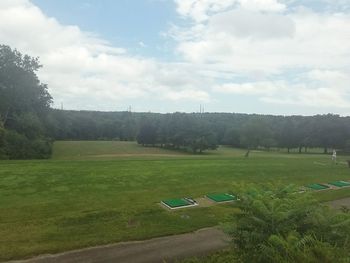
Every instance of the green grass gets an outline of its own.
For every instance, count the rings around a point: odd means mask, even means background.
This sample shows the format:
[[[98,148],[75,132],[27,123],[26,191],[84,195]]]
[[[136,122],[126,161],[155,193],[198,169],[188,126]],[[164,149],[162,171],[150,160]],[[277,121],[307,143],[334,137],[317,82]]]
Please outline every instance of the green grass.
[[[219,193],[221,194],[207,194],[206,196],[210,199],[216,202],[224,202],[236,200],[236,197],[229,194],[223,193]]]
[[[237,185],[251,183],[279,182],[285,184],[293,183],[300,186],[316,182],[323,183],[333,181],[350,180],[350,170],[340,156],[338,165],[332,165],[329,156],[313,154],[288,154],[272,152],[252,152],[249,158],[243,157],[245,151],[225,147],[211,153],[196,156],[155,148],[141,148],[133,143],[116,142],[78,142],[59,142],[55,144],[53,160],[11,161],[0,161],[0,260],[18,259],[45,253],[52,253],[79,248],[129,240],[147,239],[158,236],[182,233],[217,224],[226,220],[233,211],[230,203],[202,208],[198,207],[176,211],[168,211],[160,206],[160,201],[183,196],[199,197],[209,193],[234,192]],[[350,188],[345,189],[314,192],[315,196],[323,201],[350,196]]]
[[[69,160],[85,160],[90,159],[94,160],[105,159],[103,160],[123,157],[125,158],[134,157],[150,157],[154,156],[163,157],[167,157],[183,155],[187,155],[189,154],[169,150],[156,147],[143,147],[135,143],[126,142],[120,141],[59,141],[55,143],[55,147],[52,158],[54,159]]]

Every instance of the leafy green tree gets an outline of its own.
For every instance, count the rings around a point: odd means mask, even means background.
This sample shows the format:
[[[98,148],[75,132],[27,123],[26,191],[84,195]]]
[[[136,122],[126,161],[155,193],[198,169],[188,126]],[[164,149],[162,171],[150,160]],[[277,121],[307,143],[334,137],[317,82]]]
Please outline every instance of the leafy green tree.
[[[324,148],[324,153],[327,154],[330,148],[344,148],[349,135],[349,128],[341,117],[337,115],[327,114],[329,115],[320,115],[314,116],[313,120],[313,124],[312,137],[315,145],[319,146]]]
[[[2,125],[1,121],[0,124],[0,159],[7,159],[7,156],[5,152],[5,134],[6,132]]]
[[[33,58],[27,55],[23,55],[16,50],[12,50],[9,46],[0,45],[0,116],[5,128],[8,126],[8,121],[12,119],[15,114],[26,112],[34,112],[39,115],[45,114],[49,108],[52,102],[52,98],[49,93],[46,85],[40,82],[35,72],[41,67],[38,58]]]
[[[50,156],[51,150],[51,141],[46,136],[45,125],[43,124],[50,109],[50,104],[53,102],[45,84],[41,83],[36,74],[37,70],[41,67],[38,58],[33,58],[27,55],[23,55],[16,50],[12,50],[9,46],[0,45],[0,120],[1,124],[0,139],[0,158],[7,157],[11,159],[46,158]]]
[[[295,189],[290,187],[278,189],[270,188],[266,188],[259,189],[250,189],[240,195],[240,201],[235,205],[240,209],[239,213],[234,214],[232,222],[227,229],[232,238],[235,250],[243,262],[258,262],[256,263],[279,262],[346,262],[345,260],[350,258],[350,248],[348,240],[350,233],[350,214],[340,213],[335,213],[317,202],[307,193],[300,194]]]
[[[271,235],[265,244],[264,242],[260,247],[261,255],[261,261],[273,263],[292,263],[296,262],[311,263],[325,263],[340,262],[342,261],[341,257],[345,258],[345,252],[325,242],[318,240],[314,236],[310,235],[301,236],[298,232],[290,232],[286,237],[279,235]]]
[[[137,141],[138,143],[143,145],[143,146],[147,145],[151,145],[154,146],[157,142],[157,129],[154,124],[146,123],[140,128],[140,131],[137,137]]]
[[[290,153],[290,149],[298,147],[299,143],[297,133],[298,135],[298,130],[297,123],[294,119],[290,118],[285,118],[281,124],[281,127],[278,134],[278,138],[279,146],[285,148],[287,148],[288,153]]]
[[[240,145],[240,133],[238,129],[234,128],[230,128],[225,132],[224,137],[222,140],[223,143],[227,145],[229,145],[235,147],[239,147]]]
[[[12,128],[18,132],[19,133],[24,135],[30,140],[32,140],[40,137],[45,133],[43,124],[42,123],[37,116],[37,115],[31,112],[28,112],[17,115],[14,116],[14,122],[12,126]]]

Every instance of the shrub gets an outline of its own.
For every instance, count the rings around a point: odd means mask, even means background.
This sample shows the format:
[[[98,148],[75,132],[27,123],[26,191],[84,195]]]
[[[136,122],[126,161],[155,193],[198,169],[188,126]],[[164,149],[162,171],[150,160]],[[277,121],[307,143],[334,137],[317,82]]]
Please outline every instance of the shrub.
[[[30,140],[24,135],[20,134],[15,131],[11,130],[6,130],[4,138],[5,138],[4,143],[4,152],[6,156],[10,159],[38,159],[49,158],[51,154],[52,150],[52,143],[49,139],[45,138]]]

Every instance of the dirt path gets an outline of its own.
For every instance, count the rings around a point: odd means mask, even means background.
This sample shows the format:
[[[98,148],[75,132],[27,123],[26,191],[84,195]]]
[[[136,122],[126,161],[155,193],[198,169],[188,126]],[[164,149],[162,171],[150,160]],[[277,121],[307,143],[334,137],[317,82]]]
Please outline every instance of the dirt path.
[[[182,259],[186,257],[206,255],[211,252],[222,249],[228,246],[228,237],[222,231],[215,228],[205,228],[192,233],[156,238],[144,241],[126,242],[72,251],[54,255],[44,255],[33,259],[18,261],[11,261],[12,263],[16,262],[27,263],[94,263],[105,263],[109,262],[126,263],[156,263],[173,262],[177,259]]]
[[[350,208],[350,198],[343,198],[345,199],[341,199],[332,201],[325,203],[327,204],[331,207],[337,209],[339,209],[344,206]]]

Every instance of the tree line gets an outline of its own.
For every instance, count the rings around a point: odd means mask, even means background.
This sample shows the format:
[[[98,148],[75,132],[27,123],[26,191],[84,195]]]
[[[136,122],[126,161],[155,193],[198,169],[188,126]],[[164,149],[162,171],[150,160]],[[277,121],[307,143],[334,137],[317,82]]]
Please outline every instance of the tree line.
[[[36,74],[41,67],[39,59],[24,55],[8,46],[0,45],[0,158],[18,159],[35,158],[50,158],[53,140],[112,140],[135,141],[142,145],[164,147],[198,153],[211,149],[216,149],[218,145],[227,145],[250,149],[263,148],[268,150],[272,148],[298,149],[299,153],[311,147],[323,147],[325,154],[332,148],[350,151],[350,118],[332,114],[311,116],[280,116],[232,113],[171,113],[165,114],[153,113],[80,111],[60,110],[51,107],[53,101],[48,91],[48,87],[40,81]]]
[[[73,111],[51,110],[48,117],[48,130],[53,138],[61,140],[125,140],[132,141],[137,140],[139,144],[146,146],[155,146],[188,150],[192,152],[199,152],[209,149],[214,149],[219,145],[228,145],[234,147],[253,149],[262,148],[268,150],[272,148],[283,148],[289,151],[296,148],[298,152],[307,152],[308,148],[323,148],[326,154],[333,148],[348,151],[350,147],[350,118],[332,114],[309,116],[281,116],[233,113],[170,113],[166,114],[152,113],[117,112]]]

